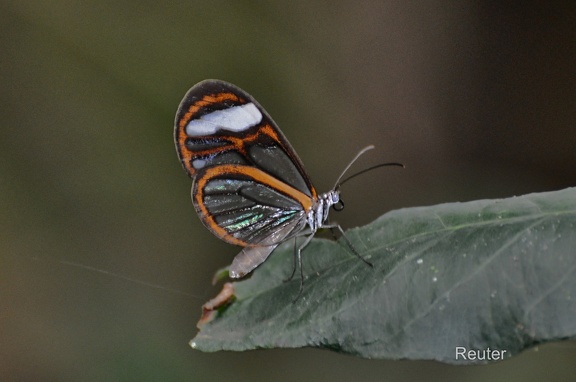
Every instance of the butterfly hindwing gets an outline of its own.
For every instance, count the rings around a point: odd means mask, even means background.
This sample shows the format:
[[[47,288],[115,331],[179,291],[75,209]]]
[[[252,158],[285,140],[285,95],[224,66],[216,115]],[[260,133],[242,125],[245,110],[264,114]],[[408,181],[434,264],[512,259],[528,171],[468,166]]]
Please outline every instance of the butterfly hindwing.
[[[243,165],[221,165],[205,170],[195,181],[193,187],[193,202],[201,219],[208,228],[224,241],[238,245],[268,245],[280,242],[289,232],[279,238],[275,231],[285,232],[282,228],[289,225],[300,229],[305,223],[305,210],[312,201],[300,192],[273,177],[260,169]]]

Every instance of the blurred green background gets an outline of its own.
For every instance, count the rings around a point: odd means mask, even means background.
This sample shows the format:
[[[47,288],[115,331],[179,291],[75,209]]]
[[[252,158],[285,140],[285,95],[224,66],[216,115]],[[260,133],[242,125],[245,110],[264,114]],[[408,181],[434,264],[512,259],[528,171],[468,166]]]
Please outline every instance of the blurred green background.
[[[550,344],[494,366],[456,367],[430,362],[370,361],[313,349],[280,350],[205,354],[191,349],[187,343],[195,334],[201,304],[219,290],[209,284],[214,270],[229,263],[239,249],[219,242],[200,224],[188,195],[191,183],[178,162],[172,141],[174,113],[183,95],[194,83],[207,78],[226,79],[249,92],[269,111],[299,153],[319,191],[326,191],[352,156],[363,146],[374,143],[378,148],[362,159],[356,169],[384,161],[402,161],[407,169],[384,169],[346,184],[342,192],[347,208],[335,218],[346,228],[368,223],[390,209],[562,189],[576,184],[576,59],[576,6],[573,2],[508,6],[482,1],[393,2],[389,1],[293,1],[287,2],[223,1],[1,1],[0,6],[0,202],[0,381],[105,381],[314,380],[410,381],[414,380],[505,381],[573,380],[576,373],[576,344]]]

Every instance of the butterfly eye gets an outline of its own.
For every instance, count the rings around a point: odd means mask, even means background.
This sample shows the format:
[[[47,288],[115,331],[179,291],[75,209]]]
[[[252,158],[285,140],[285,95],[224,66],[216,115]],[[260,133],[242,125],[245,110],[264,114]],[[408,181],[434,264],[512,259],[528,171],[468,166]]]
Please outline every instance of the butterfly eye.
[[[332,208],[336,211],[342,211],[344,208],[344,204],[342,200],[340,199],[334,204],[333,204]]]
[[[339,202],[340,198],[339,192],[335,191],[333,191],[330,193],[330,197],[333,205]]]

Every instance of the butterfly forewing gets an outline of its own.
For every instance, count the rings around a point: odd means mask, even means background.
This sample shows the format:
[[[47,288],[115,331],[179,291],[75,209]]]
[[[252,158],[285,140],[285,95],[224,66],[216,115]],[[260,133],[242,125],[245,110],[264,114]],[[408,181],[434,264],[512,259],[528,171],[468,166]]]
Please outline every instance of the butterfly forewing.
[[[260,168],[310,197],[316,197],[316,192],[304,170],[303,164],[285,137],[265,110],[248,94],[234,85],[219,80],[205,80],[192,87],[185,96],[179,107],[176,117],[175,139],[177,152],[184,168],[191,177],[195,177],[200,170],[220,164],[241,164]]]

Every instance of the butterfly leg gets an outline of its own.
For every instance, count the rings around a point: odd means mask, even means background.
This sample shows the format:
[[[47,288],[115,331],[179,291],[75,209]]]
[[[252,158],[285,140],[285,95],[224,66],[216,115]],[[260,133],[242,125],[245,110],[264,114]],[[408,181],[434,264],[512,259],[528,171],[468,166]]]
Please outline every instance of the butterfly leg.
[[[290,276],[286,281],[291,280],[295,274],[297,268],[299,268],[300,276],[300,282],[299,291],[293,302],[296,302],[302,294],[303,290],[304,280],[302,258],[301,253],[304,248],[308,245],[314,236],[314,233],[309,234],[304,241],[299,247],[296,247],[296,240],[295,238],[294,255],[294,265],[293,270]]]
[[[373,264],[364,258],[355,248],[345,234],[342,228],[339,224],[329,224],[322,227],[323,228],[329,228],[332,233],[332,234],[336,239],[336,236],[334,232],[334,229],[338,229],[340,232],[346,243],[355,256],[371,267],[373,267]]]
[[[297,237],[294,237],[294,243],[293,262],[293,269],[289,277],[285,279],[284,278],[284,282],[287,282],[292,280],[295,274],[298,262],[297,247]]]

